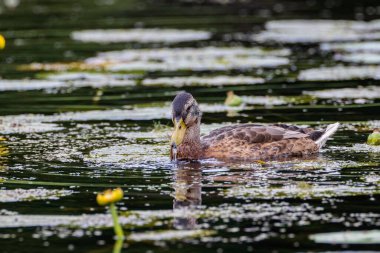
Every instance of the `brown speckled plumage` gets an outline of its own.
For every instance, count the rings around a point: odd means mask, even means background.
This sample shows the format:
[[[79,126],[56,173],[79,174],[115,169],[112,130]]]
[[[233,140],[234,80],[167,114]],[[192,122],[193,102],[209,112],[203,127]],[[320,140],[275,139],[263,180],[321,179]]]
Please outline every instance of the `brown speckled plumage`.
[[[201,141],[203,149],[203,158],[234,159],[254,160],[275,158],[287,156],[301,156],[316,153],[319,149],[317,145],[310,137],[315,131],[311,131],[308,133],[304,133],[304,129],[300,128],[297,131],[289,130],[287,128],[274,125],[269,126],[265,126],[253,124],[239,124],[220,128],[213,131],[208,135],[203,137]]]
[[[200,137],[200,125],[201,115],[196,100],[188,93],[180,93],[175,99],[173,103],[173,123],[175,117],[181,117],[186,126],[186,131],[182,141],[177,148],[177,159],[197,160],[204,158],[215,158],[225,160],[264,160],[277,158],[309,155],[317,153],[328,137],[334,133],[339,125],[338,123],[330,125],[326,130],[319,131],[311,128],[304,128],[283,124],[268,125],[248,124],[231,125],[211,131],[207,136]],[[171,159],[173,159],[172,152]]]

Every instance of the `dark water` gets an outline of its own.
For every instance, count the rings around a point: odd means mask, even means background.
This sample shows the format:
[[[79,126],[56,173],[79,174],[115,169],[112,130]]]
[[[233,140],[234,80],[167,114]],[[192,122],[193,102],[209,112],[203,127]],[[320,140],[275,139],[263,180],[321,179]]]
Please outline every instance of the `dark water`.
[[[112,223],[105,209],[96,204],[96,193],[107,188],[122,187],[126,195],[118,205],[127,237],[122,252],[347,252],[378,251],[380,240],[369,243],[354,243],[352,238],[344,242],[317,242],[311,235],[332,232],[376,230],[380,228],[380,150],[364,144],[369,133],[380,124],[380,91],[375,69],[364,77],[350,76],[358,67],[376,68],[380,62],[354,62],[339,60],[338,54],[350,53],[320,50],[320,39],[293,43],[269,40],[259,41],[249,36],[266,31],[265,22],[279,19],[376,20],[380,15],[378,1],[226,1],[223,5],[217,1],[120,1],[116,0],[46,1],[28,0],[11,9],[9,1],[1,4],[0,31],[7,39],[7,48],[0,52],[0,162],[0,252],[111,252],[114,245]],[[168,157],[168,137],[171,127],[168,105],[178,90],[190,91],[203,107],[202,132],[231,123],[258,122],[265,123],[280,122],[321,127],[336,121],[342,122],[342,126],[320,155],[314,158],[260,163],[223,163],[211,160],[198,163],[171,164]],[[214,56],[206,56],[189,67],[190,55],[183,61],[184,67],[166,62],[168,51],[160,60],[150,59],[137,69],[112,71],[118,76],[104,77],[112,72],[108,66],[78,65],[101,52],[129,49],[133,50],[157,48],[201,48],[210,47],[227,47],[225,55],[216,57],[213,65],[204,63]],[[88,29],[135,28],[166,28],[202,30],[210,32],[209,38],[200,41],[158,42],[85,43],[71,39],[71,32]],[[16,79],[11,85],[51,85],[45,79],[56,81],[57,75],[69,72],[81,73],[50,88],[21,90],[14,88],[4,89],[9,79]],[[143,83],[147,79],[199,76],[205,83],[194,82],[185,87],[172,85],[169,78],[154,87]],[[333,66],[354,66],[342,74],[321,72],[316,79],[301,79],[302,70]],[[246,105],[234,109],[222,105],[228,90],[245,97]],[[259,55],[228,56],[229,49],[264,47]],[[264,57],[280,57],[288,63],[272,66],[261,66]],[[61,69],[32,69],[31,63],[61,63]],[[333,34],[344,36],[354,30],[348,27],[321,34],[322,39]],[[375,34],[378,27],[366,33],[370,23],[364,23],[365,28],[352,41],[369,40],[360,34]],[[222,76],[222,85],[214,87],[201,78]],[[235,80],[228,84],[228,77],[260,77],[260,82]],[[148,70],[147,66],[158,62],[172,67]],[[334,88],[325,95],[312,92]],[[271,51],[285,48],[290,51],[283,54]],[[247,60],[257,57],[257,63],[251,66]],[[123,84],[108,87],[116,79]],[[102,74],[84,78],[83,73]],[[212,68],[216,64],[221,64],[223,68]],[[373,50],[370,54],[377,55],[379,51]],[[189,55],[200,53],[195,49]]]

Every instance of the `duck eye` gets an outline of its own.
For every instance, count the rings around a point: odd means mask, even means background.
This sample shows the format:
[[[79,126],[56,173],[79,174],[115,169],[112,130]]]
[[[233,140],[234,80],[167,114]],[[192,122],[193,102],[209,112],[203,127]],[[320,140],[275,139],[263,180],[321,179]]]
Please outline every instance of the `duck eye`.
[[[178,128],[180,131],[182,127],[181,128],[181,124]]]

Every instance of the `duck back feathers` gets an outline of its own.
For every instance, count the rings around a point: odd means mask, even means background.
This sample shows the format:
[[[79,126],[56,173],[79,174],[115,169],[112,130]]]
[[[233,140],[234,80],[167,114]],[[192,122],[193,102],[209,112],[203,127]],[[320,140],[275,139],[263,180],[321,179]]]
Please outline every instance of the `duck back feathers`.
[[[205,158],[236,159],[263,160],[273,158],[295,156],[303,156],[317,153],[327,140],[337,129],[338,125],[327,127],[326,130],[321,131],[310,128],[303,128],[282,124],[266,126],[255,124],[242,124],[223,127],[212,131],[209,135],[205,136],[201,139],[202,146]]]

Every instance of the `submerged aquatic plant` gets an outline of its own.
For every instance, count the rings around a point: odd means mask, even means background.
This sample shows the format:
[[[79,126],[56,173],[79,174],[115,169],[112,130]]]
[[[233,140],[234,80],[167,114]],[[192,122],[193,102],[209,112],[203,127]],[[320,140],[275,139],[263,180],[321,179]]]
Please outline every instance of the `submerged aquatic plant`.
[[[372,134],[369,135],[367,140],[367,144],[372,145],[380,145],[380,129],[375,129]]]
[[[110,207],[111,214],[113,219],[114,230],[118,240],[124,238],[124,233],[122,228],[120,225],[118,216],[117,211],[117,207],[116,209],[115,203],[119,201],[123,198],[123,191],[121,188],[117,188],[113,190],[109,189],[101,193],[98,193],[97,198],[97,203],[102,206],[109,205]]]

